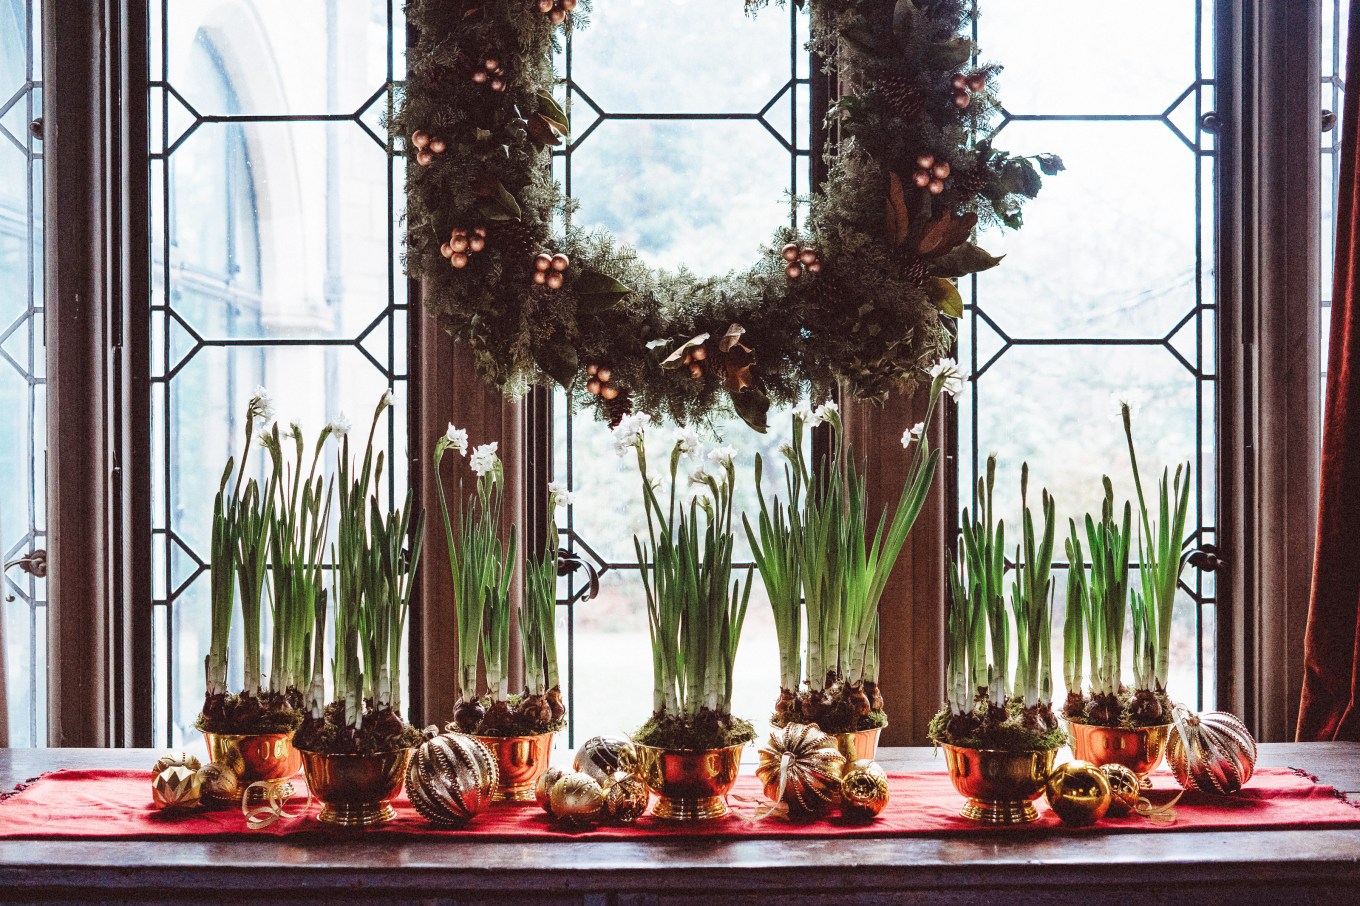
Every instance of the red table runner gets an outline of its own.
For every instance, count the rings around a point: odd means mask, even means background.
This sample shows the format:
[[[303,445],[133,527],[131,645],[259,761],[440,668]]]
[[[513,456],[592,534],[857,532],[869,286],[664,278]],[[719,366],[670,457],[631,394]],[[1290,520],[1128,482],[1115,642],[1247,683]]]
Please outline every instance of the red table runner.
[[[281,821],[263,830],[248,831],[240,809],[222,808],[175,813],[155,810],[151,802],[151,778],[148,771],[62,770],[45,775],[0,800],[0,839],[135,839],[168,837],[220,839],[303,835],[420,837],[477,840],[542,839],[635,839],[649,837],[753,838],[859,836],[879,837],[990,832],[1009,833],[1042,831],[1068,833],[1199,830],[1243,830],[1360,827],[1360,805],[1349,803],[1332,788],[1299,771],[1261,768],[1237,797],[1220,797],[1187,792],[1175,808],[1175,824],[1157,825],[1137,816],[1105,820],[1092,829],[1065,829],[1040,798],[1038,823],[1018,827],[984,828],[958,815],[963,802],[944,772],[915,772],[890,774],[891,802],[877,820],[863,824],[836,817],[796,822],[773,817],[754,822],[738,815],[699,824],[676,824],[645,816],[632,826],[575,831],[556,825],[536,806],[497,804],[462,829],[442,829],[428,823],[411,808],[404,795],[395,802],[399,816],[391,823],[362,831],[329,828],[315,819],[319,806],[314,803],[305,817]],[[1158,804],[1168,802],[1179,789],[1169,772],[1156,774],[1149,798]],[[741,776],[732,797],[758,797],[761,788],[754,776]],[[752,805],[733,805],[736,812],[750,815]],[[289,810],[298,811],[304,800],[298,797]]]

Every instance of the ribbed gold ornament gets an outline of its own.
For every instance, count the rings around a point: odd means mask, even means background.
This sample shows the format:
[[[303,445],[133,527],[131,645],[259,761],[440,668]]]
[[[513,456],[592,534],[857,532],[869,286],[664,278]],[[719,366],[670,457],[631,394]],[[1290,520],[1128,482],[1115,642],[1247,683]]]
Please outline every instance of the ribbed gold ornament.
[[[153,777],[158,775],[168,767],[177,766],[183,766],[195,771],[199,770],[201,764],[198,758],[185,752],[167,752],[161,756],[152,768]]]
[[[645,782],[635,775],[626,771],[618,771],[610,779],[604,788],[605,796],[605,813],[609,820],[622,824],[631,824],[645,813],[650,801],[650,794]]]
[[[887,774],[875,761],[861,758],[846,767],[841,781],[842,813],[848,817],[865,820],[875,817],[880,814],[889,802],[889,788]]]
[[[638,754],[631,740],[622,737],[606,736],[597,736],[589,739],[581,745],[575,756],[573,766],[574,770],[589,775],[602,785],[610,781],[616,772],[621,771],[636,775],[638,768]]]
[[[407,768],[406,783],[407,795],[413,807],[430,822],[445,826],[462,826],[490,805],[498,779],[497,763],[491,752],[477,738],[459,733],[445,733],[428,740],[416,749]]]
[[[1100,766],[1100,770],[1105,776],[1111,788],[1111,801],[1108,814],[1113,817],[1124,817],[1134,812],[1141,797],[1142,788],[1140,777],[1131,769],[1118,763],[1111,763]]]
[[[213,799],[225,801],[239,800],[242,792],[239,777],[229,766],[218,763],[209,763],[198,770],[201,791],[202,795]]]
[[[540,776],[536,782],[534,793],[536,801],[544,811],[551,815],[550,795],[552,787],[568,771],[562,767],[549,766]]]
[[[152,783],[153,804],[159,809],[187,809],[200,805],[200,783],[197,770],[184,765],[172,765],[161,770],[155,777]]]
[[[550,793],[550,810],[554,818],[567,824],[579,826],[588,826],[600,818],[605,807],[605,793],[597,781],[587,773],[572,771],[564,774],[552,787]]]
[[[1177,726],[1172,730],[1167,755],[1167,760],[1177,780],[1184,789],[1224,795],[1235,794],[1251,778],[1257,758],[1256,743],[1250,732],[1237,717],[1227,712],[1217,711],[1195,714],[1182,710],[1177,713]]]
[[[766,797],[777,802],[783,800],[791,809],[808,814],[823,814],[838,804],[845,761],[835,739],[814,726],[802,724],[789,724],[772,732],[768,740],[759,750],[757,776],[763,784]]]

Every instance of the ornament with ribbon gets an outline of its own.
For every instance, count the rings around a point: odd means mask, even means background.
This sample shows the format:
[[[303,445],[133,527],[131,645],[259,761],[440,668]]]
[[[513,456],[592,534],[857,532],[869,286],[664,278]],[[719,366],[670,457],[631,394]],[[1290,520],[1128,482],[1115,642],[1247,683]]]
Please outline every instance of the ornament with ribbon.
[[[839,750],[835,739],[814,726],[803,724],[791,724],[774,730],[759,751],[759,761],[756,772],[769,803],[757,810],[757,818],[794,813],[809,815],[824,815],[841,802],[840,788],[845,765],[845,757]]]

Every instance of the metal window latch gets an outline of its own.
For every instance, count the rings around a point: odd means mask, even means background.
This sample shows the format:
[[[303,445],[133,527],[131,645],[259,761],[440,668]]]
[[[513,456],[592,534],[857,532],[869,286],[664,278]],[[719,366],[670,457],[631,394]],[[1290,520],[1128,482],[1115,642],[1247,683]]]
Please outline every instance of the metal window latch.
[[[33,576],[41,579],[46,578],[48,562],[46,549],[37,549],[17,559],[5,563],[0,571],[1,575],[16,566]],[[7,603],[14,600],[13,595],[6,595],[4,599]]]
[[[1325,133],[1331,131],[1336,127],[1338,119],[1337,115],[1331,110],[1324,109],[1321,113],[1321,122],[1320,120],[1321,131]]]
[[[1199,122],[1201,130],[1210,134],[1218,134],[1226,125],[1226,120],[1222,115],[1215,111],[1208,111],[1201,115]]]
[[[1221,557],[1218,547],[1213,544],[1207,544],[1187,551],[1182,556],[1182,567],[1187,563],[1205,572],[1215,572],[1225,568],[1227,564]]]

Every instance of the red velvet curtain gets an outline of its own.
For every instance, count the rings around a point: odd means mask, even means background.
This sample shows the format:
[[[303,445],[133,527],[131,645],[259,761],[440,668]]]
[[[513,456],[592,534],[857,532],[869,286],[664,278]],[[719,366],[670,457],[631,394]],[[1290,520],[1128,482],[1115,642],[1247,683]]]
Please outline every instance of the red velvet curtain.
[[[1305,674],[1297,734],[1299,741],[1360,739],[1360,177],[1360,91],[1347,91],[1344,105],[1341,168],[1337,209],[1333,301],[1321,464],[1318,537],[1305,647]],[[1351,0],[1347,72],[1360,75],[1360,0]]]

